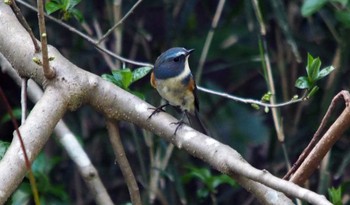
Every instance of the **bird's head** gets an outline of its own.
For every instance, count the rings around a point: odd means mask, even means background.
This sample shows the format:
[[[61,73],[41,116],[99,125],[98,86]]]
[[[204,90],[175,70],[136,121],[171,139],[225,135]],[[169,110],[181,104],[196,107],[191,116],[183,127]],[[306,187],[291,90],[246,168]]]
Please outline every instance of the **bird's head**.
[[[185,68],[187,64],[188,66],[188,58],[190,54],[194,51],[194,49],[190,49],[188,50],[184,48],[180,47],[175,47],[169,49],[161,54],[157,59],[154,66],[154,73],[156,77],[156,78],[163,79],[174,77],[180,74]]]

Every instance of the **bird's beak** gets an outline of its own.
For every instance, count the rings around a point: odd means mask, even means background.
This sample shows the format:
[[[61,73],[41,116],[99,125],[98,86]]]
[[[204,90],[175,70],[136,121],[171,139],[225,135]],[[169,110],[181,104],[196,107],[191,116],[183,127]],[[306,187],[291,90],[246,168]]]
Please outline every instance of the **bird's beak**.
[[[189,56],[193,51],[194,53],[195,49],[190,49],[188,50],[187,51],[186,57],[187,56]]]

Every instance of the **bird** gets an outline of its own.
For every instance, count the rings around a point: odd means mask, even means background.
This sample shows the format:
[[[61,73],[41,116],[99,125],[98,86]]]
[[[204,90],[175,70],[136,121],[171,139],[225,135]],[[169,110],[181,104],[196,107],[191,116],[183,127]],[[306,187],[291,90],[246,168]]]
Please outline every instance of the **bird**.
[[[153,72],[151,73],[150,82],[152,86],[156,89],[161,97],[166,100],[166,104],[160,106],[154,109],[153,113],[148,117],[151,118],[155,114],[161,111],[164,111],[163,108],[169,105],[179,109],[183,114],[181,120],[173,124],[177,124],[174,134],[175,136],[178,129],[184,124],[184,116],[187,116],[189,122],[192,127],[198,131],[202,132],[203,134],[207,134],[206,128],[203,125],[198,115],[199,109],[199,104],[197,94],[197,87],[189,66],[188,59],[190,55],[195,49],[186,49],[182,47],[173,47],[162,53],[155,61]]]

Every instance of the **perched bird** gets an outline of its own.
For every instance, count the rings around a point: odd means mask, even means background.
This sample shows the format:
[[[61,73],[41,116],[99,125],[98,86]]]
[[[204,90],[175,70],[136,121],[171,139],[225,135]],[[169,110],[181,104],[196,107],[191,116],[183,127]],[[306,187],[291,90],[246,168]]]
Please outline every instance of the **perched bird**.
[[[166,51],[159,56],[155,62],[153,72],[152,72],[150,81],[152,86],[156,88],[161,97],[165,99],[167,103],[155,109],[155,111],[149,116],[151,117],[156,113],[163,111],[164,106],[171,105],[178,108],[184,113],[180,121],[176,123],[178,125],[175,131],[175,135],[180,126],[184,123],[184,116],[186,115],[192,127],[205,134],[207,133],[206,130],[198,117],[198,113],[199,109],[198,100],[196,93],[197,88],[190,69],[188,61],[189,56],[195,49],[187,49],[179,47],[175,47]]]

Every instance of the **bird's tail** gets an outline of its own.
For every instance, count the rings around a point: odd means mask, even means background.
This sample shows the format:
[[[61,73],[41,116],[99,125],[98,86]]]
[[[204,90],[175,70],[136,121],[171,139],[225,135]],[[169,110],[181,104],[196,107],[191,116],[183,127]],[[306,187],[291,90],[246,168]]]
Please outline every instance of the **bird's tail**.
[[[205,127],[200,119],[198,115],[198,113],[196,110],[194,114],[187,112],[185,112],[191,126],[193,128],[202,133],[206,135],[208,135],[207,129]]]

